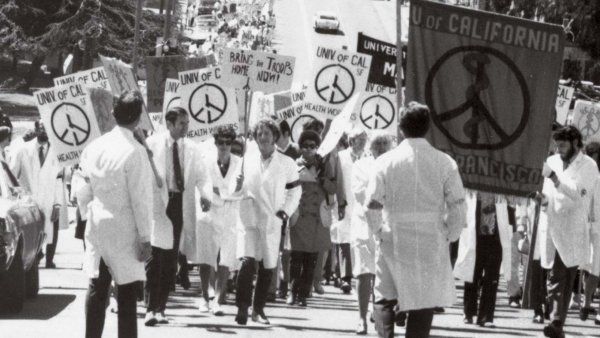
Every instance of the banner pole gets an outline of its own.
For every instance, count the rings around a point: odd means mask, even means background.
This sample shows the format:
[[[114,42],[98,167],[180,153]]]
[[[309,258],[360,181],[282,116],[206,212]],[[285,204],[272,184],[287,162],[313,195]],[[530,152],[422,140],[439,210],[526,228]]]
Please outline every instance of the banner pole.
[[[396,0],[396,8],[397,20],[396,24],[397,32],[397,63],[396,68],[397,86],[397,100],[398,114],[403,106],[403,102],[402,77],[403,73],[402,68],[402,15],[401,13],[402,3],[403,0]]]
[[[247,151],[247,144],[249,124],[249,116],[251,104],[253,93],[250,88],[248,84],[244,87],[245,93],[245,101],[244,128],[244,139],[243,150],[242,163],[241,167],[242,175],[243,176],[245,160],[246,155]]]
[[[138,69],[137,68],[139,48],[140,32],[140,24],[142,12],[142,4],[143,0],[137,0],[136,12],[135,17],[134,40],[134,47],[132,61],[133,70],[135,78],[137,79],[137,73]]]

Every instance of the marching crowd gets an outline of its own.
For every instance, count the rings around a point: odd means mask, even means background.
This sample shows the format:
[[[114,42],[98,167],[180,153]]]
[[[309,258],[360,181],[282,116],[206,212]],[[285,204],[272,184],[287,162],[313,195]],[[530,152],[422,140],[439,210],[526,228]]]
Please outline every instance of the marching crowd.
[[[144,280],[145,326],[168,324],[169,295],[177,283],[189,289],[189,267],[198,266],[201,283],[198,310],[222,316],[228,292],[235,288],[236,322],[244,326],[248,320],[269,325],[267,303],[276,297],[285,298],[287,304],[310,308],[310,296],[323,293],[322,281],[333,282],[343,293],[352,294],[352,278],[356,279],[356,295],[359,307],[357,334],[367,334],[369,306],[380,337],[393,337],[396,324],[406,326],[406,337],[429,337],[433,314],[455,304],[455,277],[464,281],[464,323],[493,328],[495,303],[502,262],[511,307],[519,307],[522,296],[531,304],[534,323],[550,322],[542,330],[547,337],[564,337],[563,328],[573,292],[584,295],[579,315],[583,321],[596,312],[591,306],[600,276],[600,227],[595,215],[600,215],[600,143],[582,144],[581,134],[574,126],[558,126],[553,134],[551,153],[543,167],[544,188],[524,204],[517,198],[465,190],[455,160],[434,148],[425,138],[429,128],[429,109],[422,104],[409,103],[400,120],[401,142],[396,146],[390,136],[357,128],[348,131],[329,154],[321,156],[316,153],[324,137],[324,126],[317,119],[305,125],[297,143],[292,142],[288,123],[260,120],[249,135],[238,135],[232,127],[217,127],[210,140],[197,144],[186,138],[189,120],[185,109],[175,107],[166,112],[166,129],[146,137],[137,127],[142,111],[142,96],[137,92],[124,92],[114,104],[116,128],[89,144],[71,174],[58,166],[42,122],[36,122],[34,133],[25,136],[29,141],[10,145],[11,122],[3,118],[0,133],[2,162],[10,167],[11,180],[18,180],[39,204],[46,216],[46,268],[52,268],[66,185],[77,208],[77,235],[84,240],[84,269],[90,279],[86,302],[86,337],[101,337],[112,281],[117,300],[119,337],[137,337],[136,306]],[[520,280],[521,253],[531,254],[524,280]]]

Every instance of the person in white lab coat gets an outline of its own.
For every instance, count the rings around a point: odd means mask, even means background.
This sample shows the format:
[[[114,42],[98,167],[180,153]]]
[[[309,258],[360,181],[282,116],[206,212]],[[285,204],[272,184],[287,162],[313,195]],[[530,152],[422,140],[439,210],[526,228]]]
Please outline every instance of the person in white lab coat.
[[[374,306],[377,332],[383,337],[394,337],[394,306],[398,304],[398,310],[408,312],[406,337],[428,337],[433,317],[433,308],[452,306],[455,300],[455,289],[448,247],[449,243],[458,239],[465,224],[465,193],[456,162],[452,158],[431,146],[424,137],[429,129],[429,108],[412,101],[405,110],[399,125],[405,138],[399,146],[378,158],[367,188],[366,199],[368,203],[367,220],[376,233],[380,233],[379,247],[376,262],[375,302]]]
[[[110,284],[113,279],[117,287],[118,319],[118,338],[137,338],[136,298],[139,282],[146,279],[144,263],[151,256],[151,229],[153,200],[152,187],[155,182],[147,153],[143,146],[136,141],[133,133],[141,117],[143,100],[139,92],[125,91],[117,100],[113,112],[117,125],[109,132],[90,143],[82,153],[80,163],[82,174],[87,184],[80,186],[76,194],[79,205],[87,206],[87,217],[88,223],[85,234],[86,246],[84,269],[90,279],[86,300],[86,338],[98,338],[102,336],[105,318],[105,308],[109,293]]]
[[[543,268],[549,269],[548,296],[549,300],[552,304],[551,324],[544,327],[544,334],[549,337],[564,337],[563,328],[578,267],[584,264],[589,258],[589,221],[593,192],[599,175],[597,166],[594,160],[581,152],[582,144],[582,137],[580,132],[575,126],[568,126],[557,130],[553,136],[557,146],[557,154],[549,157],[546,161],[542,173],[545,178],[543,190],[543,195],[548,204],[546,210],[541,211],[547,215],[546,229],[541,230],[540,242],[541,246],[541,264]]]
[[[152,237],[152,256],[146,266],[147,275],[146,292],[148,302],[145,325],[152,326],[158,323],[167,323],[168,319],[164,315],[169,293],[174,285],[177,271],[178,256],[180,249],[192,262],[196,252],[196,226],[197,190],[200,191],[200,205],[206,212],[210,207],[210,194],[206,186],[210,184],[210,179],[201,156],[198,146],[185,136],[188,130],[189,120],[187,112],[182,107],[174,107],[165,114],[167,130],[153,135],[146,141],[152,153],[158,175],[165,182],[161,188],[154,184],[154,199]]]
[[[210,211],[199,215],[197,231],[202,236],[198,236],[198,252],[202,295],[199,308],[202,313],[210,311],[217,316],[225,315],[219,305],[225,302],[229,270],[236,268],[236,227],[239,215],[239,201],[231,198],[234,193],[242,187],[237,187],[237,178],[241,173],[241,158],[231,154],[231,146],[236,137],[235,130],[230,126],[220,126],[212,133],[217,150],[216,154],[211,154],[206,162],[209,175],[212,182],[212,203]],[[213,302],[209,303],[209,295],[210,277],[212,269],[216,270],[215,291],[215,298]]]
[[[354,163],[360,159],[366,157],[365,148],[367,141],[367,134],[365,130],[356,126],[348,134],[348,140],[350,147],[338,153],[339,162],[342,175],[340,183],[343,185],[345,200],[338,203],[341,210],[340,214],[343,218],[333,224],[334,232],[337,236],[333,236],[332,240],[335,244],[334,250],[337,255],[339,267],[339,272],[337,267],[338,276],[342,281],[340,287],[345,294],[349,294],[352,289],[351,285],[353,266],[351,250],[352,234],[352,216],[356,201],[352,189],[352,175]]]
[[[40,120],[35,122],[36,138],[25,143],[12,151],[10,162],[10,169],[26,191],[32,195],[33,200],[38,203],[45,216],[46,250],[46,268],[56,268],[53,260],[56,249],[58,237],[60,203],[64,203],[63,198],[62,185],[61,181],[58,177],[62,173],[62,169],[58,163],[58,159],[54,155],[53,148],[48,141],[48,137],[44,126]]]
[[[352,215],[348,215],[352,218],[352,252],[353,274],[357,279],[357,291],[359,314],[359,322],[356,331],[357,334],[367,334],[367,319],[368,305],[372,294],[376,271],[375,266],[375,262],[376,246],[375,237],[365,218],[364,207],[368,201],[365,201],[365,193],[369,180],[370,174],[375,165],[375,159],[387,152],[392,148],[392,141],[390,136],[382,133],[378,133],[371,136],[370,145],[370,151],[372,156],[366,156],[354,163],[352,181],[352,189],[357,207],[354,208]]]
[[[238,274],[236,300],[238,311],[236,322],[241,325],[246,325],[248,316],[248,308],[251,304],[252,296],[252,284],[255,271],[255,262],[259,261],[259,268],[252,306],[252,320],[265,324],[270,324],[264,312],[265,303],[274,268],[276,267],[279,254],[282,226],[285,227],[290,215],[294,213],[298,206],[301,195],[297,167],[292,159],[276,151],[275,144],[280,134],[278,126],[272,120],[260,120],[254,128],[253,137],[256,142],[259,151],[248,151],[245,156],[243,175],[239,177],[243,182],[241,193],[248,198],[240,201],[240,220],[242,225],[238,233],[237,257],[241,259],[241,266]]]

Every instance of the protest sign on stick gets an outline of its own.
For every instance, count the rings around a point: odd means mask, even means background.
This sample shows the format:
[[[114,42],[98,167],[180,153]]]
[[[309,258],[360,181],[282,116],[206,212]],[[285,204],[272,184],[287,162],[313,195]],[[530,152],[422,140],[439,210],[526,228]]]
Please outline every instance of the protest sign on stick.
[[[584,143],[594,142],[600,142],[600,103],[596,103],[589,101],[581,100],[577,100],[573,112],[573,125],[579,129],[582,135]]]
[[[556,108],[556,121],[562,125],[566,124],[570,106],[574,94],[575,88],[567,86],[559,85],[558,91],[555,108]]]

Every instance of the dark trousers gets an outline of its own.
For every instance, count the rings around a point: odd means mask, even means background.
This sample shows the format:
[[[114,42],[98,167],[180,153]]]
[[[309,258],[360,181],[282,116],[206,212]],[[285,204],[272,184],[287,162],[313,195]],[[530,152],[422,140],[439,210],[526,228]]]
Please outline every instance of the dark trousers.
[[[335,244],[334,249],[336,254],[337,262],[335,268],[336,275],[341,278],[345,281],[351,283],[352,275],[351,249],[351,248],[349,243],[343,243],[341,244]]]
[[[394,308],[397,303],[397,300],[381,300],[374,303],[375,321],[375,327],[380,337],[389,338],[394,338],[395,316],[396,318]],[[410,338],[424,338],[429,337],[434,313],[432,309],[422,309],[409,311],[408,312],[405,337]]]
[[[265,269],[262,261],[259,262],[258,267],[258,276],[256,282],[256,289],[254,292],[254,298],[252,301],[252,284],[255,272],[255,268],[256,260],[252,257],[243,257],[241,260],[241,266],[237,277],[236,298],[236,305],[242,309],[247,309],[252,304],[254,311],[261,312],[264,308],[270,284],[274,269]]]
[[[319,252],[312,253],[299,251],[291,251],[290,273],[290,277],[292,285],[292,293],[301,299],[307,298],[313,284],[314,271]]]
[[[571,267],[566,267],[563,262],[558,252],[556,252],[553,267],[549,270],[548,277],[548,297],[552,309],[551,318],[553,322],[557,322],[561,325],[564,325],[566,318],[572,293],[574,283],[577,272],[577,266]]]
[[[53,223],[53,238],[52,243],[46,245],[46,264],[48,264],[53,263],[53,259],[56,251],[57,241],[58,241],[59,227],[59,222],[58,220],[54,222]]]
[[[106,309],[112,277],[108,269],[103,260],[100,260],[99,277],[90,280],[86,297],[86,338],[101,338],[105,320]],[[136,298],[136,293],[139,286],[138,282],[131,283],[117,286],[118,320],[118,338],[133,338],[137,337]]]
[[[152,312],[159,313],[165,311],[169,293],[174,282],[175,277],[176,259],[177,251],[173,250],[167,250],[156,247],[152,247],[152,256],[146,263],[146,273],[147,281],[145,284],[145,299],[147,303],[147,312]]]
[[[541,267],[540,260],[533,260],[531,269],[532,273],[531,286],[530,291],[531,289],[531,306],[533,307],[535,315],[544,315],[543,307],[546,302],[546,296],[547,294],[546,289],[547,271]]]
[[[489,322],[493,322],[495,308],[496,296],[502,259],[502,248],[498,235],[491,235],[489,236],[478,236],[476,247],[476,259],[473,283],[465,283],[464,294],[464,314],[467,316],[473,316],[477,315],[477,322],[482,323]],[[481,287],[481,296],[478,309],[477,305],[478,297],[478,292]]]
[[[166,212],[169,219],[170,219],[173,226],[173,248],[166,253],[166,257],[164,260],[164,264],[162,268],[163,272],[162,273],[170,277],[169,284],[164,286],[170,289],[174,284],[176,280],[178,262],[183,265],[179,273],[184,273],[187,277],[187,260],[184,256],[179,254],[179,249],[183,224],[182,197],[182,193],[168,193],[170,194]]]

